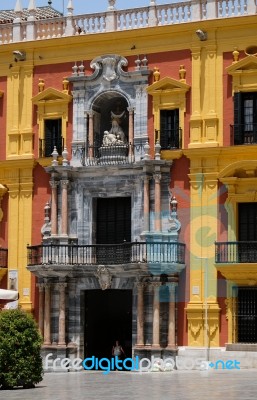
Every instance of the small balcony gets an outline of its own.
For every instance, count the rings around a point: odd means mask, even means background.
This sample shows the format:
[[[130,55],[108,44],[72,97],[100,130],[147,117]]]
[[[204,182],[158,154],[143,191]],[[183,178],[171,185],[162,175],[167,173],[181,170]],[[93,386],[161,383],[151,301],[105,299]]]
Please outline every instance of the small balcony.
[[[249,124],[242,124],[230,125],[231,140],[231,144],[234,145],[238,145],[257,144],[257,125],[256,123],[253,123]]]
[[[65,266],[90,266],[107,265],[138,264],[147,264],[164,265],[179,264],[184,266],[185,262],[185,244],[176,242],[154,243],[138,242],[128,243],[126,242],[121,244],[114,244],[80,245],[74,244],[62,245],[53,243],[27,247],[28,253],[28,266],[41,266],[46,265]]]
[[[155,139],[159,141],[161,146],[161,150],[168,150],[181,149],[182,147],[182,129],[180,128],[176,128],[174,129],[168,129],[156,130],[155,133]]]
[[[257,242],[253,241],[246,242],[243,241],[239,242],[216,242],[215,257],[215,264],[229,264],[250,263],[257,263]]]
[[[64,140],[61,136],[58,140],[51,140],[39,139],[39,158],[50,157],[51,157],[55,146],[59,155],[61,155],[64,149]]]

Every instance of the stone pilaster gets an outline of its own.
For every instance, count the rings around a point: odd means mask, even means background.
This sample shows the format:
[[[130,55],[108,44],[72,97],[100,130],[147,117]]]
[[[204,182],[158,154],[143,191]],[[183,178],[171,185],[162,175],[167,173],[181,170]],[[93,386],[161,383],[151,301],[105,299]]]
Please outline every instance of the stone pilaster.
[[[50,180],[50,184],[52,191],[51,212],[51,234],[52,236],[56,236],[58,232],[57,225],[57,190],[58,182],[52,179]]]
[[[45,294],[44,313],[44,345],[50,345],[51,343],[51,284],[47,283],[45,285],[44,283],[45,290]]]
[[[62,236],[67,236],[68,234],[68,188],[69,180],[65,179],[62,179],[61,181],[62,193],[62,207],[61,211],[62,215],[62,225],[61,223],[62,231]]]
[[[144,283],[138,281],[137,286],[137,342],[136,347],[144,346],[144,302],[143,298],[144,294]]]
[[[66,315],[65,310],[65,288],[67,287],[67,283],[62,282],[57,284],[57,287],[59,291],[59,333],[58,346],[64,346],[66,345],[65,336],[66,329],[65,322]]]
[[[153,175],[155,182],[155,231],[157,232],[161,232],[161,189],[161,175],[160,173],[156,173]]]
[[[152,285],[154,293],[153,300],[153,340],[152,347],[156,347],[159,348],[160,346],[160,309],[159,290],[161,283],[159,282],[153,282]]]
[[[39,289],[39,318],[38,323],[39,329],[41,333],[42,336],[44,336],[44,284],[40,283],[42,284],[37,284],[37,286]]]

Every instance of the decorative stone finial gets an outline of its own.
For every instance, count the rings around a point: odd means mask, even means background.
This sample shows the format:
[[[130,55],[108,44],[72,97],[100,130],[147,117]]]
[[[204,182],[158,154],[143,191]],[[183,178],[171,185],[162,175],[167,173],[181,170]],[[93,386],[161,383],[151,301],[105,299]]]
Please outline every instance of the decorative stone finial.
[[[159,140],[157,140],[155,146],[155,158],[156,160],[160,160],[160,156],[161,146]]]
[[[73,4],[73,0],[69,0],[67,7],[68,13],[68,15],[73,15],[73,11],[74,9]]]
[[[232,51],[233,57],[233,63],[234,63],[238,62],[239,58],[239,52],[237,48],[238,47],[235,47],[233,53]]]
[[[109,4],[108,11],[116,10],[115,9],[116,0],[108,0]]]
[[[29,2],[28,9],[29,11],[37,9],[36,8],[36,1],[34,0],[30,0]]]
[[[149,150],[150,150],[150,146],[148,142],[147,140],[144,146],[144,150],[145,154],[144,152],[144,158],[142,159],[146,160],[150,159]]]
[[[185,70],[184,65],[180,65],[179,72],[179,77],[181,82],[186,82],[185,78],[186,74],[186,68]]]
[[[64,149],[62,153],[63,160],[62,161],[62,165],[64,166],[68,166],[69,164],[69,162],[67,158],[68,156],[68,152],[66,147],[64,147]]]
[[[50,207],[49,202],[47,202],[44,208],[44,215],[45,215],[44,219],[45,223],[49,222],[50,220]]]
[[[43,239],[46,239],[50,237],[51,235],[51,230],[50,213],[50,208],[49,202],[47,202],[44,208],[44,213],[45,215],[44,220],[44,224],[41,229],[41,234],[43,235]]]
[[[79,70],[79,76],[84,76],[85,75],[84,72],[85,67],[84,66],[83,61],[81,61],[81,63],[78,68]]]
[[[22,5],[21,0],[17,0],[16,3],[14,10],[15,13],[21,13],[23,8]]]
[[[142,65],[143,63],[142,69],[146,69],[144,70],[148,69],[147,63],[148,65],[148,60],[146,56],[146,54],[142,60],[141,59]]]
[[[44,79],[39,78],[39,81],[38,86],[39,92],[42,92],[44,90],[45,84]]]
[[[159,69],[158,67],[154,67],[153,78],[154,76],[154,82],[159,81],[160,79],[160,74]]]
[[[136,66],[135,69],[136,71],[140,70],[141,61],[139,57],[139,54],[138,57],[135,61]]]
[[[78,67],[76,61],[73,67],[72,68],[72,72],[73,70],[72,75],[77,76],[78,74]]]
[[[64,77],[62,82],[63,86],[63,93],[68,94],[69,92],[69,82],[66,77]]]
[[[54,149],[51,155],[52,155],[53,159],[52,162],[52,166],[58,166],[58,162],[57,157],[58,159],[58,154],[56,146],[54,146]]]
[[[180,230],[181,226],[181,224],[179,220],[178,221],[177,209],[178,203],[175,196],[171,196],[173,195],[171,193],[170,204],[170,215],[169,220],[171,224],[169,230],[168,230],[172,235],[174,241],[177,241],[178,239],[178,231]]]

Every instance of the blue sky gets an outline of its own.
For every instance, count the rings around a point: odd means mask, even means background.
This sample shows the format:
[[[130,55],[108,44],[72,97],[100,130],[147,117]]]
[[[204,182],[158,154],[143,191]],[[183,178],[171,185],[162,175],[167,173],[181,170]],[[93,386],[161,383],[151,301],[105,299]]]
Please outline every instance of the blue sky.
[[[96,12],[102,12],[107,10],[108,4],[108,0],[97,0],[93,1],[85,0],[73,0],[74,8],[74,14],[84,14]],[[116,0],[116,9],[125,9],[129,8],[145,6],[149,6],[151,0]],[[52,7],[62,12],[63,10],[63,4],[66,15],[66,8],[69,0],[52,0]],[[0,10],[13,9],[15,6],[16,0],[0,0]],[[36,6],[43,6],[48,5],[48,0],[36,0]],[[27,8],[30,0],[21,0],[23,8]],[[164,4],[169,3],[169,0],[157,0],[157,4]]]

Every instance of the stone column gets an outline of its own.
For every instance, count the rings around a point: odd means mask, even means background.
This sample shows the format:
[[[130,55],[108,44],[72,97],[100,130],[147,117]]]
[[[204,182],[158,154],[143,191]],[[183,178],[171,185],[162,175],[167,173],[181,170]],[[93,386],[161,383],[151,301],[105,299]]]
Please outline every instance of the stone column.
[[[62,207],[61,211],[62,223],[61,227],[62,231],[61,232],[63,236],[67,236],[68,232],[68,186],[69,182],[67,179],[63,179],[62,181],[61,179],[62,195]]]
[[[155,182],[155,231],[160,232],[161,230],[161,175],[160,173],[156,173],[153,175]]]
[[[153,340],[152,347],[160,347],[160,308],[159,293],[159,289],[162,283],[158,282],[153,282],[152,284],[154,293],[153,302]]]
[[[129,131],[128,135],[129,149],[129,157],[132,157],[134,152],[134,147],[133,149],[134,141],[134,123],[133,119],[134,113],[134,109],[132,108],[128,108],[129,114]]]
[[[40,283],[42,284],[37,284],[37,286],[39,289],[39,318],[38,323],[39,329],[41,333],[42,336],[44,336],[44,284]]]
[[[150,228],[150,201],[149,188],[149,184],[150,178],[151,177],[147,176],[145,177],[144,178],[144,230],[145,232],[149,232]]]
[[[50,185],[52,189],[52,193],[51,210],[51,236],[56,236],[57,234],[57,190],[58,182],[52,179],[51,181],[50,179]]]
[[[63,282],[57,284],[57,288],[59,289],[59,333],[58,346],[64,346],[66,345],[65,336],[66,329],[65,328],[65,319],[66,315],[65,310],[65,289],[67,285],[68,284]]]
[[[89,148],[88,149],[88,155],[91,159],[93,156],[93,146],[94,140],[93,136],[94,128],[94,112],[92,111],[88,113],[89,119],[89,129],[88,144]]]
[[[44,319],[44,345],[50,345],[51,343],[51,286],[49,283],[45,283],[47,284],[44,284],[45,290]]]
[[[144,283],[142,282],[138,282],[137,285],[137,342],[136,346],[144,346],[144,302],[143,298],[144,294]]]
[[[168,347],[170,347],[175,348],[176,344],[175,331],[175,284],[173,284],[171,283],[169,287],[170,294],[169,303],[169,310],[168,329]]]

